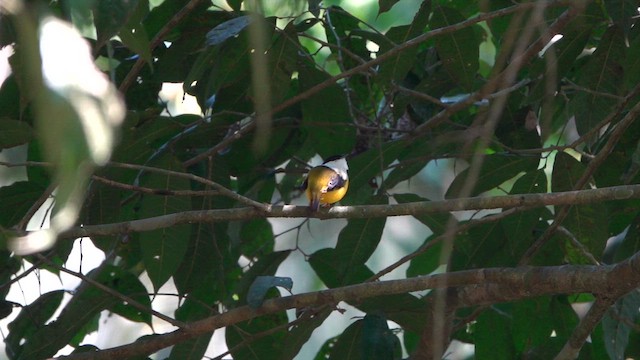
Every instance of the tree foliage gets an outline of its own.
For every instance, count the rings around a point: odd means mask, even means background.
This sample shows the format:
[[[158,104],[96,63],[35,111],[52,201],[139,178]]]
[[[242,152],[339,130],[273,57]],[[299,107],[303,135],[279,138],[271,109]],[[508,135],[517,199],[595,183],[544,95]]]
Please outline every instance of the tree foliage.
[[[0,89],[0,150],[21,146],[26,161],[3,161],[2,166],[26,168],[25,178],[0,188],[1,316],[13,316],[4,339],[9,359],[37,359],[55,356],[67,344],[75,349],[68,359],[144,358],[171,345],[170,359],[202,359],[215,329],[226,328],[226,345],[234,359],[291,359],[343,301],[365,313],[320,348],[315,358],[352,359],[441,358],[454,341],[471,344],[478,359],[545,358],[640,358],[638,320],[640,272],[639,233],[640,40],[636,1],[495,1],[477,3],[423,0],[408,23],[380,30],[337,5],[322,5],[317,1],[297,2],[293,16],[266,13],[254,2],[237,0],[214,6],[208,1],[105,0],[44,2],[10,1],[2,5],[0,46],[14,45],[10,74]],[[278,250],[271,219],[280,217],[305,218],[346,218],[335,245],[305,255],[309,268],[329,290],[291,295],[292,279],[274,276],[281,263],[303,249]],[[283,206],[301,197],[300,184],[312,158],[348,153],[350,190],[339,206],[312,213],[304,206]],[[87,54],[66,53],[67,58],[87,59],[93,82],[73,77],[72,61],[63,86],[53,81],[64,64],[51,64],[42,30],[50,18],[71,22],[89,42]],[[388,216],[409,215],[427,227],[423,242],[380,271],[367,263],[382,242]],[[104,311],[150,326],[155,316],[175,326],[176,330],[132,339],[120,348],[102,349],[82,342],[87,334],[101,330],[98,320]],[[32,270],[71,274],[83,280],[65,303],[62,291],[45,292],[35,302],[18,304],[5,299],[11,288],[18,286],[26,263]],[[203,115],[172,115],[158,98],[163,83],[178,83],[197,100]],[[65,267],[74,242],[84,235],[106,255],[102,264],[84,275]],[[443,198],[426,198],[402,185],[419,184],[428,166],[442,163]],[[51,232],[27,230],[27,222],[49,197],[54,199]],[[166,314],[152,309],[152,299],[169,280],[175,284],[176,307]],[[378,18],[400,5],[397,0],[378,0]],[[386,274],[402,265],[408,265],[405,278],[380,282]],[[590,303],[590,310],[579,317],[575,309]],[[84,40],[61,36],[59,40],[84,44]],[[91,86],[109,78],[99,93]],[[140,279],[145,273],[152,282],[146,288]],[[295,319],[284,311],[297,308]]]

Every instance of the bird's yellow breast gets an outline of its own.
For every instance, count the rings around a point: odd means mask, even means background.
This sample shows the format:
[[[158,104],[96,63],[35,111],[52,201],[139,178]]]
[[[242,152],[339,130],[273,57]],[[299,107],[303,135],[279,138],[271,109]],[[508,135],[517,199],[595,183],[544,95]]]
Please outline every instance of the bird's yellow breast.
[[[312,205],[317,201],[321,205],[329,205],[340,201],[345,195],[348,189],[348,179],[342,179],[340,182],[340,186],[334,187],[330,186],[333,179],[340,176],[330,168],[320,166],[310,169],[307,179],[306,195]]]

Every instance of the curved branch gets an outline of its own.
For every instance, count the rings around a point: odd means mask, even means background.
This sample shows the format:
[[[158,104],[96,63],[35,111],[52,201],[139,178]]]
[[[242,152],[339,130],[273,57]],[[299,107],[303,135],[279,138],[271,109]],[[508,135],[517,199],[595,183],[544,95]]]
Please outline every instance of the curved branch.
[[[404,279],[367,283],[267,300],[258,308],[242,306],[214,316],[188,324],[186,328],[141,339],[134,343],[96,352],[76,354],[59,358],[72,360],[125,358],[135,356],[145,356],[182,341],[234,324],[264,315],[271,314],[294,308],[312,307],[344,301],[356,304],[365,299],[379,296],[406,293],[448,287],[461,287],[457,294],[457,304],[461,306],[473,306],[553,294],[586,293],[601,294],[616,289],[615,294],[624,294],[640,284],[640,255],[636,254],[631,258],[615,266],[592,266],[570,265],[543,267],[498,268],[470,270]]]
[[[628,185],[605,188],[555,193],[510,195],[490,197],[479,197],[434,201],[416,202],[392,205],[335,206],[327,211],[312,213],[307,206],[286,205],[282,206],[266,205],[264,210],[253,207],[189,211],[118,223],[74,227],[62,233],[59,238],[74,238],[101,235],[112,235],[148,231],[175,226],[181,224],[245,220],[261,217],[270,218],[310,218],[331,219],[344,218],[348,219],[414,215],[442,212],[521,207],[538,207],[552,205],[576,205],[618,200],[640,199],[640,185]]]

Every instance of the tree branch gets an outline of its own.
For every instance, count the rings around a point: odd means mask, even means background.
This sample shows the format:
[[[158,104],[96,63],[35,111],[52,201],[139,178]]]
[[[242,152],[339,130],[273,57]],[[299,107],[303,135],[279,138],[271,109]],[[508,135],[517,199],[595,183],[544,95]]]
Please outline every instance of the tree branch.
[[[285,205],[281,206],[267,205],[265,210],[252,207],[181,212],[143,219],[117,223],[74,227],[62,233],[59,238],[69,238],[89,237],[99,235],[112,235],[148,231],[175,226],[181,224],[246,220],[262,217],[271,218],[304,218],[313,217],[323,219],[348,218],[346,219],[415,215],[442,212],[521,207],[537,207],[553,205],[577,205],[619,200],[640,199],[640,185],[627,185],[605,188],[555,193],[510,195],[490,197],[479,197],[434,201],[416,202],[392,205],[335,206],[327,211],[311,213],[306,206]]]
[[[212,332],[217,329],[264,315],[280,312],[288,309],[311,307],[344,301],[356,304],[365,299],[380,296],[451,287],[460,287],[456,296],[458,306],[474,306],[505,302],[545,295],[583,293],[605,294],[615,288],[615,294],[621,295],[640,285],[640,255],[636,254],[631,258],[615,266],[592,266],[570,265],[542,267],[497,268],[470,270],[404,279],[367,283],[267,300],[260,307],[255,309],[248,306],[242,306],[208,318],[188,324],[186,328],[141,339],[134,343],[96,352],[76,354],[59,358],[72,360],[125,358],[135,356],[144,356],[193,337]]]

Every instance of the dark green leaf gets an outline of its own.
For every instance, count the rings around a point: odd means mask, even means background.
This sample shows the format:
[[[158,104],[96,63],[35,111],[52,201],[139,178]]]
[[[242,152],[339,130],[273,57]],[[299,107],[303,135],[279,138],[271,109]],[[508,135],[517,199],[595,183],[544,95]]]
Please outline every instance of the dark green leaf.
[[[189,247],[192,229],[190,225],[180,225],[140,233],[140,244],[146,269],[156,291],[172,276],[176,273]],[[191,210],[191,202],[187,197],[152,195],[145,195],[142,199],[140,205],[140,218],[146,218],[177,213]],[[190,190],[190,185],[187,179],[155,173],[143,174],[141,185],[147,187],[163,190]],[[181,170],[180,165],[171,156],[165,156],[156,162],[156,166],[161,166],[166,169]]]
[[[146,308],[151,309],[151,300],[144,285],[141,282],[138,277],[130,272],[117,268],[112,269],[113,276],[116,280],[113,281],[111,287],[118,292],[131,298]],[[131,321],[138,322],[142,322],[152,326],[151,314],[140,310],[123,301],[119,301],[108,309],[113,312]]]
[[[375,275],[367,266],[362,263],[353,264],[350,268],[346,268],[341,262],[336,261],[336,249],[321,249],[310,256],[309,263],[320,279],[324,282],[326,286],[332,288],[361,282]]]
[[[40,198],[45,190],[43,186],[29,182],[24,181],[15,183],[9,186],[1,187],[0,190],[0,203],[7,209],[11,209],[11,211],[4,211],[0,212],[0,226],[8,228],[16,224],[26,213],[35,201]]]
[[[591,263],[584,252],[586,250],[597,259],[601,257],[605,247],[608,236],[606,221],[607,217],[606,208],[602,203],[594,203],[596,204],[572,206],[563,224],[566,228],[584,248],[584,250],[577,246],[571,241],[567,240],[565,243],[567,248],[569,261],[573,263]],[[576,190],[575,187],[578,180],[584,173],[585,166],[569,155],[563,152],[557,154],[555,159],[552,177],[552,190],[556,192]]]
[[[291,292],[293,286],[293,282],[291,278],[286,277],[266,276],[258,276],[254,281],[250,287],[247,294],[247,302],[250,307],[257,308],[261,306],[268,291],[274,287],[282,287]]]
[[[313,96],[302,101],[303,127],[308,133],[317,153],[324,158],[337,154],[350,154],[355,146],[355,128],[351,126],[351,118],[345,91],[338,84],[333,84],[318,92]],[[329,75],[305,63],[299,70],[300,91],[305,91],[329,79]]]
[[[638,5],[637,1],[633,0],[613,0],[604,2],[605,7],[609,15],[613,21],[616,25],[620,26],[626,34],[630,29],[634,22],[634,18],[638,15]]]
[[[393,141],[382,145],[380,149],[371,149],[349,160],[349,184],[350,190],[342,202],[348,205],[364,204],[370,198],[375,188],[371,186],[376,183],[376,178],[380,177],[389,164],[395,160],[398,156],[406,147],[406,143],[399,141]]]
[[[524,254],[524,250],[530,246],[537,237],[534,230],[541,218],[543,210],[542,207],[525,211],[522,211],[507,217],[501,221],[506,236],[509,240],[509,246],[514,248],[514,253]],[[510,193],[513,195],[517,194],[544,193],[547,191],[547,178],[543,169],[532,172],[528,172],[516,181]]]
[[[234,326],[227,327],[225,333],[227,342],[227,346],[231,349],[231,353],[234,359],[262,360],[279,359],[279,354],[283,351],[282,347],[286,338],[286,329],[282,327],[282,330],[263,337],[255,337],[255,335],[265,331],[271,330],[276,327],[281,327],[287,323],[287,315],[283,312],[267,315],[255,318],[250,321],[240,323]],[[236,346],[242,342],[244,346]]]
[[[28,142],[32,139],[33,131],[30,125],[26,122],[5,118],[0,118],[0,149],[9,148],[23,144]]]
[[[363,358],[375,360],[401,359],[401,351],[399,339],[391,331],[388,326],[386,318],[382,316],[373,314],[367,314],[363,320],[361,345],[362,347]]]
[[[284,341],[283,348],[283,353],[281,359],[286,360],[294,359],[294,357],[298,354],[300,350],[309,340],[315,330],[322,325],[325,320],[333,313],[333,309],[329,308],[325,308],[318,312],[317,310],[312,308],[310,309],[300,309],[304,312],[307,311],[313,314],[311,318],[297,324],[290,329]]]
[[[629,336],[633,329],[631,324],[635,324],[638,318],[638,309],[640,306],[640,295],[636,289],[618,300],[609,310],[602,320],[602,327],[604,331],[604,343],[608,354],[611,359],[623,359],[629,340]]]
[[[513,304],[513,342],[516,350],[520,353],[530,352],[534,348],[540,347],[548,341],[553,329],[553,324],[552,320],[549,316],[550,298],[546,297],[538,297],[540,298],[525,299]],[[536,321],[531,322],[531,316],[535,314]]]
[[[479,65],[479,43],[473,29],[468,26],[457,31],[436,37],[436,48],[445,68],[453,80],[466,91],[472,91]],[[430,24],[431,28],[436,29],[456,24],[466,19],[457,11],[448,7],[440,6],[436,6]]]
[[[379,9],[378,12],[378,16],[381,14],[386,12],[390,10],[399,0],[378,0]]]
[[[420,252],[421,253],[412,259],[406,272],[406,277],[412,277],[429,274],[436,270],[440,265],[442,254],[442,242],[432,243],[430,242],[438,237],[432,235],[426,239],[424,244],[421,246],[426,248]]]
[[[353,219],[348,222],[347,226],[342,229],[338,238],[338,243],[335,249],[323,249],[313,254],[310,259],[311,265],[325,283],[331,287],[349,284],[361,281],[360,276],[366,276],[367,270],[362,267],[369,258],[379,243],[385,223],[384,219],[371,218],[373,219]],[[329,260],[330,256],[334,259],[342,259],[338,262]],[[333,263],[327,268],[325,262]]]
[[[171,351],[170,360],[198,360],[202,359],[211,340],[212,333],[208,333],[186,341],[176,344]],[[176,319],[185,323],[200,320],[207,317],[215,315],[217,312],[215,308],[207,305],[212,299],[205,303],[203,299],[194,301],[191,297],[187,297],[183,304],[176,310]]]
[[[623,64],[624,66],[624,83],[627,89],[633,89],[640,81],[640,35],[631,42],[630,46],[626,49],[627,53]]]
[[[217,26],[207,33],[206,38],[206,45],[213,46],[221,44],[228,39],[237,35],[247,27],[252,21],[252,16],[246,15],[231,19]]]
[[[479,175],[471,191],[468,196],[476,196],[486,191],[493,189],[497,187],[506,181],[524,172],[536,170],[539,160],[537,157],[527,157],[505,156],[496,154],[485,156]],[[447,191],[446,198],[455,198],[459,197],[460,192],[466,185],[470,169],[466,169],[457,175]]]
[[[61,304],[65,291],[59,290],[43,294],[35,301],[22,309],[19,314],[8,326],[9,333],[6,338],[5,342],[8,352],[15,354],[15,358],[18,358],[24,349],[23,343],[23,339],[28,341],[51,317]]]
[[[441,234],[446,231],[448,226],[456,226],[456,222],[449,214],[427,213],[428,214],[414,215],[414,217],[431,230],[435,234]],[[394,197],[398,203],[402,204],[412,202],[417,202],[428,201],[428,200],[417,195],[413,194],[394,194]],[[452,220],[451,224],[448,223]]]
[[[232,9],[236,11],[240,11],[242,6],[243,0],[227,0],[227,2]]]
[[[87,330],[93,328],[87,324],[95,320],[95,318],[102,311],[115,306],[120,300],[85,282],[81,284],[55,321],[51,322],[44,326],[39,326],[36,332],[24,343],[22,357],[27,358],[45,358],[53,356],[60,349],[70,343],[74,339],[83,338]],[[91,271],[87,276],[106,286],[118,291],[120,280],[125,279],[128,275],[121,269],[110,265],[100,267]],[[145,290],[144,294],[137,293],[136,296],[146,296],[147,304],[151,304]],[[128,291],[132,288],[123,288],[122,291]],[[135,294],[126,293],[124,294],[130,296]]]
[[[396,45],[403,43],[422,34],[428,22],[431,11],[431,1],[423,1],[418,11],[409,25],[391,28],[386,34],[389,41],[380,44],[380,53],[382,54],[391,49]],[[398,54],[393,56],[384,62],[380,67],[378,75],[382,83],[386,85],[393,83],[401,83],[415,63],[418,50],[415,46],[402,51]]]
[[[511,329],[512,327],[512,320],[508,318],[504,312],[490,309],[481,313],[477,318],[474,332],[475,344],[475,356],[479,359],[512,359],[516,358]]]
[[[153,66],[153,62],[150,45],[149,38],[142,23],[143,18],[148,14],[149,8],[148,0],[138,1],[136,7],[131,14],[127,22],[121,29],[118,34],[124,45],[128,47],[133,52],[137,54],[146,61],[149,66]]]
[[[606,117],[617,101],[605,95],[617,95],[623,83],[623,66],[625,59],[625,49],[623,33],[619,27],[613,26],[607,30],[597,48],[583,68],[577,84],[584,87],[589,91],[579,91],[571,101],[572,108],[575,114],[577,130],[580,134],[584,134]]]
[[[112,37],[117,34],[127,21],[129,17],[135,10],[138,4],[138,0],[102,0],[97,2],[93,12],[96,29],[98,36],[98,44],[102,45]]]
[[[563,342],[570,337],[572,333],[579,321],[579,319],[575,312],[564,296],[559,296],[552,298],[551,305],[550,316],[553,321],[554,330],[559,341]]]
[[[335,339],[330,339],[331,344],[327,348],[327,353],[323,354],[321,350],[316,356],[316,359],[333,359],[356,360],[365,359],[363,351],[362,340],[362,336],[363,320],[357,320],[348,326],[341,335],[340,335]]]
[[[380,296],[363,300],[361,304],[357,304],[357,307],[364,312],[382,314],[390,320],[396,323],[406,330],[420,333],[425,327],[425,322],[418,319],[423,319],[427,316],[428,306],[428,302],[410,294],[402,294]]]

